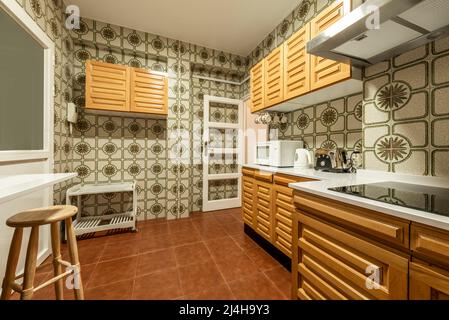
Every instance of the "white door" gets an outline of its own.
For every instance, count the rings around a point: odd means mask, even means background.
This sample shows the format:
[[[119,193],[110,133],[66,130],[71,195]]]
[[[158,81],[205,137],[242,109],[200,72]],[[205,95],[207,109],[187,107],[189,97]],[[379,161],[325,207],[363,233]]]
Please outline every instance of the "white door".
[[[218,97],[208,96],[204,96],[204,125],[203,148],[203,211],[206,212],[225,209],[241,207],[241,167],[243,159],[244,142],[243,135],[244,116],[243,101]]]

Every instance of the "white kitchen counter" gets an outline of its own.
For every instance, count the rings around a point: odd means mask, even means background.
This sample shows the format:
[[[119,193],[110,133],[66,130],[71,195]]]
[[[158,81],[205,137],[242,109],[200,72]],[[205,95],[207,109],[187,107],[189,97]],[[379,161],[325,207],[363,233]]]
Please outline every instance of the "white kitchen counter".
[[[75,173],[66,173],[62,174],[38,174],[22,175],[4,176],[0,176],[0,204],[13,200],[27,194],[43,189],[47,187],[51,187],[58,183],[63,182],[76,177],[78,175]]]
[[[420,176],[381,172],[379,171],[361,170],[356,174],[341,174],[320,172],[312,169],[277,168],[255,165],[244,165],[244,167],[251,168],[268,172],[277,173],[320,180],[320,181],[307,182],[290,184],[291,188],[346,203],[384,213],[393,216],[420,223],[449,231],[449,217],[433,214],[427,212],[403,207],[395,205],[349,195],[328,190],[330,188],[371,183],[386,182],[399,182],[434,187],[449,188],[449,179],[443,178]]]

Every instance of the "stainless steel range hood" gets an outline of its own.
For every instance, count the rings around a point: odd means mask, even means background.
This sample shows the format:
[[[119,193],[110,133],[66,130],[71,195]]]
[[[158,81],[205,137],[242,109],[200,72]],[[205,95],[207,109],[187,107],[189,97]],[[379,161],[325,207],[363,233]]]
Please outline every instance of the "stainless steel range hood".
[[[349,63],[359,67],[368,66],[387,59],[423,45],[439,38],[449,35],[449,0],[368,0],[325,31],[314,38],[307,45],[308,53],[338,61]],[[378,29],[373,28],[373,18],[378,13],[379,22]],[[372,9],[378,8],[377,12]]]

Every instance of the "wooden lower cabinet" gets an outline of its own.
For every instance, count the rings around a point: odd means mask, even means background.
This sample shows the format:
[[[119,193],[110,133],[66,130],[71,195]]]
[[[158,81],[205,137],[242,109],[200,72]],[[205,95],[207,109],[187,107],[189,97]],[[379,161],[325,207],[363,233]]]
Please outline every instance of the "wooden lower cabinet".
[[[444,270],[437,267],[430,266],[423,262],[413,261],[410,265],[410,300],[449,300],[449,271]]]
[[[254,170],[243,169],[242,174],[243,172],[242,183],[242,216],[244,223],[251,227],[254,227],[255,220],[254,209],[254,197],[255,187]]]
[[[407,257],[386,249],[382,246],[365,240],[341,228],[323,221],[308,214],[300,212],[296,214],[294,235],[297,242],[293,256],[294,298],[304,300],[404,300],[408,298],[408,267],[409,261]]]
[[[293,190],[287,187],[276,185],[275,184],[273,192],[273,198],[274,202],[273,207],[273,242],[276,247],[291,259],[292,257],[292,229],[293,223],[292,221],[295,210],[293,202]]]
[[[255,208],[254,212],[255,216],[254,230],[258,233],[268,241],[272,242],[272,221],[271,217],[272,213],[272,195],[273,187],[272,183],[263,181],[256,179],[255,182]]]

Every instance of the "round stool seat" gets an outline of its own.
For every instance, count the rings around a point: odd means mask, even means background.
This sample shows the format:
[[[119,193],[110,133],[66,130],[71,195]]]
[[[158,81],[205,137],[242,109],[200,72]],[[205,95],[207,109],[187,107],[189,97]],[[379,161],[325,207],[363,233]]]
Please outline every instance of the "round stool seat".
[[[22,212],[8,219],[6,223],[8,227],[19,228],[26,228],[45,225],[52,224],[58,222],[63,221],[70,217],[74,216],[78,212],[78,208],[74,206],[64,206],[56,206],[31,210]]]

